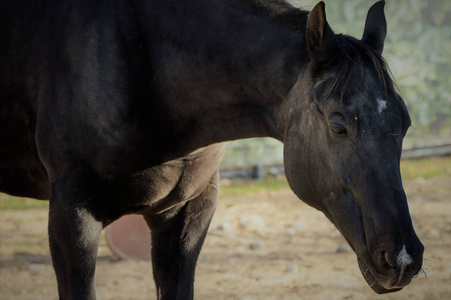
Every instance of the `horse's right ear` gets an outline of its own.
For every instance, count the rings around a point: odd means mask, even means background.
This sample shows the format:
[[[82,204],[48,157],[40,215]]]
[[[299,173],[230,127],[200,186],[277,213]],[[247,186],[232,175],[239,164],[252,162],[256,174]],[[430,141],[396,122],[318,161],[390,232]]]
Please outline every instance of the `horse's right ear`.
[[[362,41],[369,45],[382,54],[383,49],[384,45],[384,41],[387,33],[387,27],[386,20],[384,12],[385,1],[382,0],[372,5],[368,12],[363,35]]]
[[[330,58],[334,56],[336,50],[337,44],[336,38],[332,30],[328,24],[326,18],[325,9],[325,5],[323,1],[321,1],[313,8],[309,15],[307,25],[306,32],[306,36],[307,46],[310,58],[314,61],[319,62],[323,61],[326,62]]]

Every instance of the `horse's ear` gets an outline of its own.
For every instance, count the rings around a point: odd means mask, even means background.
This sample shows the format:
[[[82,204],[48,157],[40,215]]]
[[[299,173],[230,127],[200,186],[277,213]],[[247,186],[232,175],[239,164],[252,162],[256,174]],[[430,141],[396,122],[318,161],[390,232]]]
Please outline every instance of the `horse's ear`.
[[[307,24],[306,35],[307,46],[309,54],[311,59],[318,62],[323,61],[328,61],[332,57],[333,57],[336,51],[337,43],[336,38],[332,30],[328,24],[326,18],[325,9],[325,5],[323,1],[321,1],[313,8],[309,15]]]
[[[384,9],[385,1],[383,0],[376,3],[369,9],[366,20],[365,25],[362,41],[375,49],[381,54],[383,50],[385,37],[386,37],[387,30],[386,17],[385,19]]]

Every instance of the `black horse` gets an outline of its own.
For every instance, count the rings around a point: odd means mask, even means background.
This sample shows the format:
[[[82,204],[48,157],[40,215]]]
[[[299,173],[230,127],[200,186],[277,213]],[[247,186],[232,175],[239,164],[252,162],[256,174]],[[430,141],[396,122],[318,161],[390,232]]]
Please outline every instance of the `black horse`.
[[[196,262],[218,199],[218,166],[225,148],[225,141],[253,137],[273,137],[283,142],[286,173],[291,188],[303,201],[320,210],[334,223],[355,251],[362,274],[376,293],[397,291],[406,286],[421,269],[423,246],[414,232],[402,184],[399,166],[402,141],[411,122],[406,107],[396,90],[381,55],[386,32],[383,0],[369,9],[362,40],[334,34],[326,20],[324,3],[320,2],[310,13],[276,0],[193,0],[189,1],[123,0],[100,1],[84,0],[2,0],[0,7],[0,190],[15,195],[50,200],[49,239],[60,299],[95,299],[94,277],[99,236],[103,228],[124,214],[135,213],[144,215],[152,232],[152,262],[159,299],[189,299],[193,297],[193,284]]]

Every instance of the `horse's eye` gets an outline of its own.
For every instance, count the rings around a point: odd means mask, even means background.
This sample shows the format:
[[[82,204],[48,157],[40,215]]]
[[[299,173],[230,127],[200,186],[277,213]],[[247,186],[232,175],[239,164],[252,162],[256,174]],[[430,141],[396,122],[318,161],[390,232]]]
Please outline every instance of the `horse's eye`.
[[[347,135],[347,131],[346,128],[345,128],[341,125],[337,124],[333,124],[332,126],[331,124],[331,130],[336,134],[341,136],[345,136]]]

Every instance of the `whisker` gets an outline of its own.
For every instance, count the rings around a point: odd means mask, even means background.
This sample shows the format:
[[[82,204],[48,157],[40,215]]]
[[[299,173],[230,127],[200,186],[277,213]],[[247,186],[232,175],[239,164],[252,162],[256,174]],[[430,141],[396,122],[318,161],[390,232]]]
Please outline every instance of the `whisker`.
[[[428,269],[426,268],[422,268],[417,274],[413,276],[413,278],[417,278],[422,274],[424,274],[425,278],[428,278]]]

